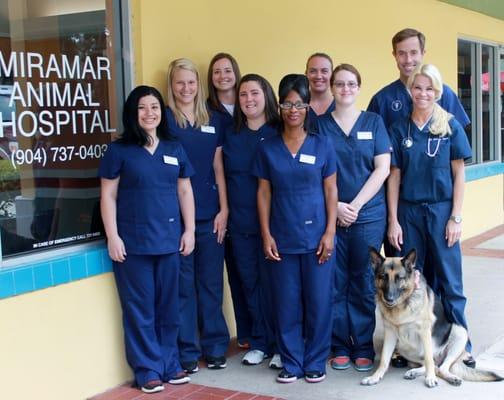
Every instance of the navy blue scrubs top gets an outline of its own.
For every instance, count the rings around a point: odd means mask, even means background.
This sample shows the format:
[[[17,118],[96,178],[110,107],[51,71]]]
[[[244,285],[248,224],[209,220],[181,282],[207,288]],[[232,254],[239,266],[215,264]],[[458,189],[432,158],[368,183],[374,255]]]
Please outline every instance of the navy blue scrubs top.
[[[258,182],[256,177],[252,173],[252,164],[257,152],[258,147],[260,142],[279,133],[272,125],[265,124],[256,131],[250,129],[246,127],[237,132],[231,127],[226,130],[223,148],[224,161],[228,198],[229,212],[228,229],[232,232],[236,232],[248,234],[256,234],[260,232],[257,210],[257,192]]]
[[[383,154],[392,152],[391,143],[381,117],[375,113],[367,112],[361,112],[348,137],[330,114],[319,119],[319,131],[331,139],[337,158],[337,181],[339,201],[350,203],[358,194],[374,170],[374,157]],[[386,205],[383,185],[378,192],[361,209],[356,223],[370,222],[384,219],[386,215]]]
[[[167,108],[167,117],[170,134],[178,139],[186,152],[195,171],[195,175],[191,178],[191,182],[194,194],[197,221],[203,221],[213,219],[219,211],[219,201],[218,192],[213,165],[216,149],[222,145],[223,138],[223,134],[218,117],[213,113],[210,114],[210,120],[208,125],[197,128],[192,126],[188,123],[186,128],[182,128],[177,125],[175,118],[171,109]]]
[[[325,112],[319,115],[316,114],[314,110],[310,107],[309,110],[309,116],[308,114],[309,122],[309,131],[314,133],[318,133],[319,126],[318,124],[318,120],[323,117],[327,115],[329,115],[334,111],[336,106],[335,100],[334,97],[331,103]]]
[[[367,110],[379,114],[383,119],[387,130],[395,122],[404,118],[409,117],[412,111],[412,99],[405,85],[398,79],[383,88],[373,96],[368,106]],[[443,93],[441,99],[437,102],[441,107],[453,115],[464,128],[471,122],[457,96],[447,85],[443,85]]]
[[[224,132],[229,128],[233,126],[233,115],[228,112],[228,111],[224,109],[220,109],[216,110],[210,107],[209,106],[210,112],[215,113],[215,117],[219,119],[219,123],[223,132]]]
[[[181,227],[179,204],[177,192],[177,186],[178,178],[186,178],[192,176],[194,171],[181,145],[176,141],[161,140],[153,155],[142,146],[115,142],[110,144],[100,164],[98,173],[101,178],[112,179],[119,177],[116,214],[118,233],[125,245],[127,254],[168,254],[178,252],[180,243]]]
[[[453,196],[453,182],[451,164],[452,160],[462,159],[467,160],[472,156],[471,149],[465,131],[456,119],[452,118],[449,122],[453,134],[442,137],[430,134],[427,124],[422,131],[408,118],[393,124],[389,131],[393,147],[393,153],[391,165],[401,169],[400,200],[416,203],[431,203],[445,201],[451,201]],[[410,130],[410,136],[414,145],[408,148],[404,145],[404,141],[408,136],[408,126]]]
[[[294,158],[279,134],[261,142],[252,170],[255,176],[270,181],[271,189],[271,199],[270,230],[280,253],[293,254],[302,254],[316,250],[326,227],[327,219],[323,180],[336,172],[336,156],[327,137],[316,134],[308,134],[304,142]]]

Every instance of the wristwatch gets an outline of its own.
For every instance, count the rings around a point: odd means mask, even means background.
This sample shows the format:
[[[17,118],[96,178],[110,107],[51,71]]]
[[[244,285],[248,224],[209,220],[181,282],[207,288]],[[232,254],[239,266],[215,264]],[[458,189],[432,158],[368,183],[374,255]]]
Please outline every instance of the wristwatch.
[[[462,216],[458,215],[451,215],[449,219],[456,223],[456,224],[460,224],[462,221]]]

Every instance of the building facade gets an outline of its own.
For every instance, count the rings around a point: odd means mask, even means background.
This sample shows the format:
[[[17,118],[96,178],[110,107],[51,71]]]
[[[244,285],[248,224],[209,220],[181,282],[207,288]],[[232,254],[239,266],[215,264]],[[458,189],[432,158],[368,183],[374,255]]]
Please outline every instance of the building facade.
[[[285,72],[303,73],[307,56],[318,51],[329,53],[336,64],[346,62],[357,66],[363,79],[359,105],[365,109],[373,93],[399,76],[390,44],[394,33],[408,26],[418,29],[427,36],[425,61],[438,66],[446,83],[457,92],[472,122],[466,130],[473,149],[473,157],[466,167],[466,192],[464,206],[464,239],[504,223],[504,152],[502,103],[504,99],[504,7],[496,0],[494,8],[478,9],[478,1],[385,0],[378,7],[375,1],[335,2],[330,0],[275,2],[266,1],[198,0],[191,2],[152,0],[0,0],[0,318],[0,375],[5,383],[1,397],[16,398],[20,386],[26,398],[36,398],[42,392],[52,399],[86,398],[130,379],[131,375],[124,358],[120,310],[99,213],[99,182],[95,171],[108,144],[121,130],[120,121],[121,103],[134,84],[154,85],[166,96],[167,66],[173,58],[187,57],[195,61],[204,77],[211,57],[219,51],[231,52],[239,62],[242,73],[256,72],[266,77],[275,88]],[[228,295],[224,307],[230,317]]]

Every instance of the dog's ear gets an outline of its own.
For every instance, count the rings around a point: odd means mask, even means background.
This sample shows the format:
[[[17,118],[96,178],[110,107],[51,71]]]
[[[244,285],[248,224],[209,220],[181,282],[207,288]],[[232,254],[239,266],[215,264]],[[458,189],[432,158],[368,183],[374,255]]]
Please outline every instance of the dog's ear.
[[[415,267],[417,254],[415,248],[413,248],[403,257],[401,261],[405,268],[410,272],[412,272]]]
[[[374,270],[380,266],[382,265],[385,260],[385,258],[381,256],[381,255],[375,248],[371,247],[368,248],[369,251],[371,264]]]

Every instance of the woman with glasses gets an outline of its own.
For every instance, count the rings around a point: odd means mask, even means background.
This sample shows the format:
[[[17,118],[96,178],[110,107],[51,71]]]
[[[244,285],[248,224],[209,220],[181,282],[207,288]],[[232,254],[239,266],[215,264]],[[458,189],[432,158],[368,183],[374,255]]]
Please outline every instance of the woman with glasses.
[[[246,353],[242,361],[245,365],[258,365],[274,351],[274,340],[273,317],[270,311],[271,297],[268,277],[262,249],[257,211],[257,180],[252,174],[251,167],[260,142],[277,134],[279,118],[275,95],[269,83],[261,76],[254,74],[248,74],[241,79],[238,87],[235,118],[235,126],[226,130],[223,150],[226,180],[228,192],[229,212],[228,233],[230,250],[233,255],[240,289],[243,293],[246,300],[246,311],[252,320],[249,341],[251,350]]]
[[[322,116],[331,113],[335,108],[335,101],[331,89],[330,80],[333,67],[333,63],[331,57],[325,53],[318,52],[311,55],[307,60],[305,74],[309,81],[311,98],[309,112],[311,127],[312,131],[318,131],[317,119]]]
[[[279,86],[279,95],[281,114],[281,133],[262,142],[254,164],[253,172],[259,179],[257,198],[260,224],[264,251],[268,263],[273,294],[273,307],[277,324],[277,341],[283,364],[283,368],[276,380],[282,383],[293,382],[303,376],[309,382],[318,382],[325,379],[325,367],[330,348],[331,316],[331,280],[334,263],[333,253],[335,237],[337,202],[336,173],[336,158],[327,138],[308,131],[308,112],[310,97],[308,80],[305,75],[289,74],[282,79]]]
[[[170,133],[181,142],[196,173],[191,180],[194,194],[196,211],[196,241],[194,253],[181,259],[180,288],[180,308],[181,324],[178,341],[181,364],[186,372],[193,373],[198,371],[198,360],[202,352],[209,369],[219,369],[227,367],[225,355],[229,341],[229,332],[222,312],[223,290],[223,266],[224,248],[223,243],[226,230],[228,213],[227,199],[222,156],[222,146],[223,134],[218,120],[213,113],[208,112],[205,101],[205,95],[198,71],[193,62],[187,59],[181,58],[170,62],[168,73],[168,106],[166,111]]]
[[[163,381],[173,384],[182,384],[191,380],[183,371],[178,359],[177,338],[179,324],[178,289],[180,255],[189,256],[194,247],[194,202],[190,179],[194,171],[181,145],[169,135],[163,100],[160,93],[153,87],[139,86],[131,92],[124,106],[123,119],[124,132],[119,139],[111,144],[100,164],[99,173],[101,180],[101,212],[106,233],[108,250],[113,263],[113,269],[123,313],[124,340],[127,360],[133,371],[136,384],[146,393],[154,393],[164,390]],[[185,227],[181,230],[181,216]]]
[[[442,78],[437,68],[429,64],[418,65],[409,78],[407,86],[411,94],[413,105],[411,116],[392,125],[390,133],[394,151],[391,172],[388,182],[388,203],[389,221],[388,236],[391,244],[403,254],[413,248],[417,251],[416,268],[425,272],[429,284],[441,299],[447,319],[468,329],[464,313],[466,298],[463,292],[461,251],[459,241],[462,229],[462,209],[465,180],[464,161],[470,158],[472,154],[464,129],[454,117],[437,104],[443,89]],[[467,353],[465,362],[472,363],[471,346],[469,341],[466,346]],[[429,264],[424,263],[426,259],[431,260]]]
[[[336,103],[335,111],[319,120],[319,127],[321,134],[331,137],[338,164],[338,237],[336,249],[336,272],[334,278],[334,293],[332,343],[334,355],[330,363],[333,369],[341,370],[349,368],[352,360],[356,371],[366,371],[372,369],[374,360],[373,335],[375,324],[375,311],[373,275],[367,250],[368,246],[380,249],[385,230],[386,203],[383,185],[389,173],[391,145],[382,118],[376,114],[359,110],[356,105],[361,83],[361,76],[354,66],[347,64],[340,64],[334,70],[331,77],[331,85]]]
[[[208,89],[208,96],[207,103],[210,110],[213,113],[219,118],[221,127],[224,132],[233,126],[233,115],[235,106],[237,89],[241,76],[238,64],[235,58],[231,54],[220,52],[215,55],[211,60],[208,69],[207,77]],[[232,299],[237,333],[237,343],[239,348],[248,349],[251,332],[252,321],[248,311],[247,304],[238,274],[235,261],[229,241],[229,231],[225,238],[225,262]]]

